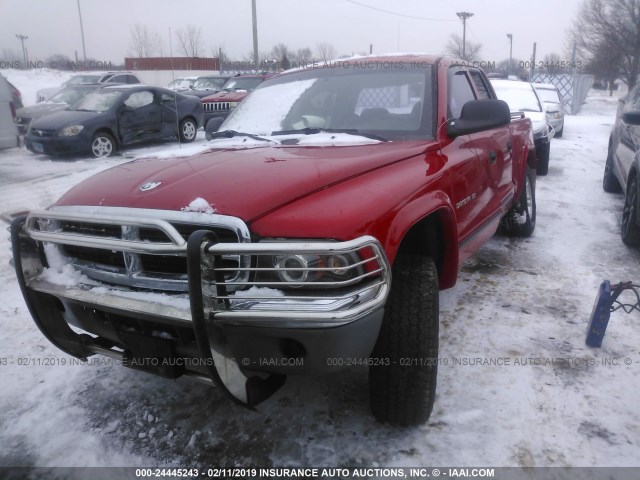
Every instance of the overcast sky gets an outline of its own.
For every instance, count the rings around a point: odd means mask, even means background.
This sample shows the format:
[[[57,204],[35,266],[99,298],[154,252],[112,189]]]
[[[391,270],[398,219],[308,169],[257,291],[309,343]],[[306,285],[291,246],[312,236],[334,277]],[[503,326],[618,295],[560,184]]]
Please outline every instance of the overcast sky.
[[[443,53],[450,33],[462,34],[462,23],[455,14],[460,11],[473,12],[474,16],[467,23],[467,40],[482,43],[482,59],[499,62],[509,57],[509,43],[506,34],[513,33],[513,57],[524,60],[532,56],[533,42],[537,42],[537,60],[552,52],[565,56],[568,31],[583,0],[451,0],[447,1],[419,0],[257,0],[259,50],[267,53],[276,43],[284,43],[292,50],[309,46],[315,53],[317,42],[327,42],[333,45],[339,55],[368,52],[371,43],[375,53],[406,51],[412,52]],[[83,20],[87,57],[119,64],[132,53],[130,28],[135,24],[141,24],[163,35],[163,55],[169,55],[169,31],[173,34],[173,56],[182,56],[175,39],[175,31],[190,24],[202,27],[204,54],[209,57],[220,46],[233,58],[247,57],[252,50],[251,0],[192,0],[188,2],[173,0],[79,0]],[[0,0],[0,53],[6,49],[21,52],[21,45],[15,34],[27,35],[26,46],[30,59],[46,57],[58,53],[74,58],[76,50],[82,58],[82,47],[77,0]]]

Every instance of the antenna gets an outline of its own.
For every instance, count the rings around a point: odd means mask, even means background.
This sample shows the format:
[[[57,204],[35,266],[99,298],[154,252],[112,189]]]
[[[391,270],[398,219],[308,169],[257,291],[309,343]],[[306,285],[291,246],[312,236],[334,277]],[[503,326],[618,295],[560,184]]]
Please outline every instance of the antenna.
[[[179,148],[180,150],[182,142],[181,139],[180,124],[178,112],[177,101],[177,96],[178,92],[174,89],[173,93],[175,113],[176,113],[176,129],[178,138]],[[174,69],[173,56],[171,34],[171,29],[169,26],[169,41],[170,57],[170,61],[172,76],[172,81],[175,81],[175,73]]]

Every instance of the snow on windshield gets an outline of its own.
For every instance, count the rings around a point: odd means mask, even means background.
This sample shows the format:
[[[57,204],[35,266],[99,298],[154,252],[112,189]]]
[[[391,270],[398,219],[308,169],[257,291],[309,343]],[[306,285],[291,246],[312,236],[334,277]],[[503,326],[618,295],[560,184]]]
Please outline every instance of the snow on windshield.
[[[509,106],[511,111],[532,111],[541,112],[542,109],[537,97],[532,88],[522,88],[499,85],[493,83],[494,89],[498,98],[506,102]]]
[[[74,110],[83,110],[99,112],[103,112],[109,110],[115,103],[120,96],[122,92],[117,90],[100,90],[89,94],[83,98],[74,106]]]
[[[318,79],[309,79],[280,84],[256,90],[242,103],[219,130],[231,130],[261,134],[269,134],[274,131],[282,130],[282,123],[296,102]]]
[[[536,91],[540,99],[544,102],[561,103],[561,101],[556,90],[547,88],[536,88]]]

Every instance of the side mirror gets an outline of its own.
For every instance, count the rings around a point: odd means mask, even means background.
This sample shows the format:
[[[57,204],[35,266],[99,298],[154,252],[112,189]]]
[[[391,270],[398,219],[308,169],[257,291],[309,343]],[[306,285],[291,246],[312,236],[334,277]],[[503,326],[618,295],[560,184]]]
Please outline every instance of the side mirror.
[[[124,105],[120,108],[120,112],[121,114],[125,113],[129,113],[134,111],[135,110],[131,107],[126,105]]]
[[[630,111],[623,113],[622,118],[625,123],[631,125],[640,125],[640,111],[638,110],[632,110],[634,111]]]
[[[483,100],[473,100],[465,103],[462,109],[460,117],[456,119],[448,119],[446,128],[448,136],[455,138],[459,136],[474,133],[504,126],[509,124],[511,120],[511,114],[507,103],[501,100],[487,99]]]
[[[224,122],[224,118],[218,117],[214,117],[209,120],[206,125],[205,130],[205,139],[210,140],[213,133],[217,132],[219,128],[222,124]]]

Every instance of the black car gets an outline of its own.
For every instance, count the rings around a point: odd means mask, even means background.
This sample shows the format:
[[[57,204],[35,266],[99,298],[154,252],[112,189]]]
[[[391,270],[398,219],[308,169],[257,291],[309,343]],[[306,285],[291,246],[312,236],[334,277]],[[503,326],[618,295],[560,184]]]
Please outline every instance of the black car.
[[[192,95],[201,98],[221,91],[226,82],[232,77],[229,76],[202,76],[197,78],[189,88],[180,92],[186,95]]]
[[[607,158],[604,171],[603,186],[604,191],[614,193],[625,192],[625,202],[622,215],[621,236],[624,243],[630,246],[636,247],[640,246],[640,219],[639,212],[640,190],[640,182],[638,175],[640,168],[640,83],[625,97],[621,98],[618,107],[615,124],[610,135]]]
[[[32,122],[25,138],[26,147],[32,152],[56,155],[80,153],[90,153],[95,157],[106,157],[112,155],[121,147],[129,144],[177,136],[181,141],[186,143],[195,140],[197,129],[203,126],[204,116],[202,106],[198,98],[180,94],[164,88],[136,85],[134,86],[112,86],[104,87],[88,94],[75,104],[62,111]]]

